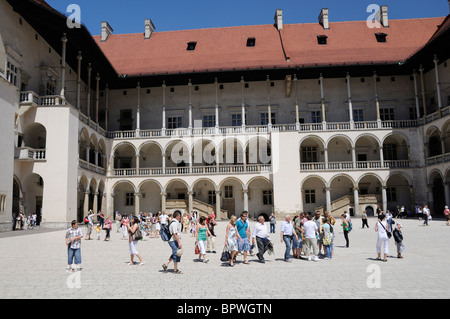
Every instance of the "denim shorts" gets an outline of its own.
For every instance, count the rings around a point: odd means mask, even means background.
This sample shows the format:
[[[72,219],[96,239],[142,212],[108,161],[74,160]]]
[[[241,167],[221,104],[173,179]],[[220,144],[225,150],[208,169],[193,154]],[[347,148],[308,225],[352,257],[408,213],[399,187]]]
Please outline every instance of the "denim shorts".
[[[173,259],[173,262],[177,262],[176,263],[180,262],[181,257],[177,255],[178,246],[178,242],[176,241],[169,241],[168,243],[172,250],[172,253],[169,259]]]
[[[68,248],[68,265],[70,265],[73,263],[77,265],[81,264],[81,248],[75,249],[70,248],[70,245]]]

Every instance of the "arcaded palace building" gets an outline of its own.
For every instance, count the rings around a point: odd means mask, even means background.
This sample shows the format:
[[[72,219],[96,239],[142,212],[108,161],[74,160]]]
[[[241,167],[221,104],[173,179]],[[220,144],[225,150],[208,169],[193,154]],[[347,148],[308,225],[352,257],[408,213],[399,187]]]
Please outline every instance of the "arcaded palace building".
[[[287,214],[329,210],[334,216],[346,211],[357,217],[364,210],[373,215],[378,205],[384,210],[402,206],[413,212],[415,204],[429,205],[434,216],[440,216],[445,205],[450,203],[450,16],[399,20],[389,19],[388,7],[382,5],[374,21],[332,21],[333,12],[318,7],[318,23],[283,24],[283,10],[276,10],[274,19],[264,25],[158,32],[150,19],[142,21],[142,32],[134,34],[115,34],[108,22],[101,22],[101,35],[92,35],[83,24],[79,25],[41,0],[0,0],[0,229],[10,230],[12,212],[38,213],[42,227],[65,227],[73,218],[81,221],[90,209],[112,215],[117,211],[123,213],[187,211],[215,212],[220,220],[247,209],[251,217],[274,212],[280,218]]]

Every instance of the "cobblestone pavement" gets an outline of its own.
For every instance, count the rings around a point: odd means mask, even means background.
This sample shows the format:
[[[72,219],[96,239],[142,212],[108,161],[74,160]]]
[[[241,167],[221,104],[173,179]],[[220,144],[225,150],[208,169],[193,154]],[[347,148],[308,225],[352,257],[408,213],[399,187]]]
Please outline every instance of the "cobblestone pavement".
[[[250,265],[243,264],[241,255],[235,267],[229,267],[219,260],[223,246],[227,221],[219,221],[216,230],[216,254],[208,253],[209,263],[198,262],[194,250],[194,238],[188,233],[182,236],[184,251],[179,267],[185,274],[177,275],[171,271],[172,263],[167,273],[163,272],[161,266],[167,259],[170,253],[169,245],[158,238],[149,238],[138,243],[137,249],[146,262],[143,266],[129,266],[128,241],[122,240],[114,225],[111,241],[95,240],[82,240],[82,271],[75,273],[66,273],[67,255],[64,239],[65,231],[37,232],[30,230],[19,231],[24,235],[7,236],[3,234],[0,240],[0,298],[114,298],[225,299],[234,298],[238,299],[337,298],[448,298],[450,255],[449,235],[450,229],[443,220],[432,220],[429,227],[414,219],[402,220],[405,245],[404,259],[397,259],[394,239],[389,240],[390,257],[387,262],[375,261],[377,235],[374,230],[375,218],[369,219],[370,228],[361,229],[360,219],[353,218],[353,231],[349,233],[350,247],[346,248],[341,226],[335,227],[334,256],[330,261],[322,259],[317,262],[296,259],[287,264],[283,259],[285,245],[280,242],[278,221],[276,234],[271,234],[275,244],[273,255],[266,255],[266,264],[259,263],[256,256],[249,257]]]

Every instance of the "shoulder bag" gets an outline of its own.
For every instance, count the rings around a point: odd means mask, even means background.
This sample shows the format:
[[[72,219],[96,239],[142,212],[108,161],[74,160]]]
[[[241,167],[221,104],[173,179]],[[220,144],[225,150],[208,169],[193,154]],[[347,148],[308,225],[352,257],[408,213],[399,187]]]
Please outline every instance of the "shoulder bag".
[[[383,224],[380,222],[382,221],[379,222],[381,225],[385,230],[389,239],[390,237],[391,239],[392,233],[388,231],[387,230]]]

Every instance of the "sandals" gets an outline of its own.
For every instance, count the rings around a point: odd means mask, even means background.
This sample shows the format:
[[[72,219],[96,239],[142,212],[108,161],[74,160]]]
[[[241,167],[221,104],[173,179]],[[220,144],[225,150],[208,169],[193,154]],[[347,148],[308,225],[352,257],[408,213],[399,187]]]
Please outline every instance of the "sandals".
[[[162,267],[165,273],[166,272],[167,272],[168,267],[164,264],[163,263]]]
[[[183,272],[178,269],[174,271],[174,274],[183,274]]]

